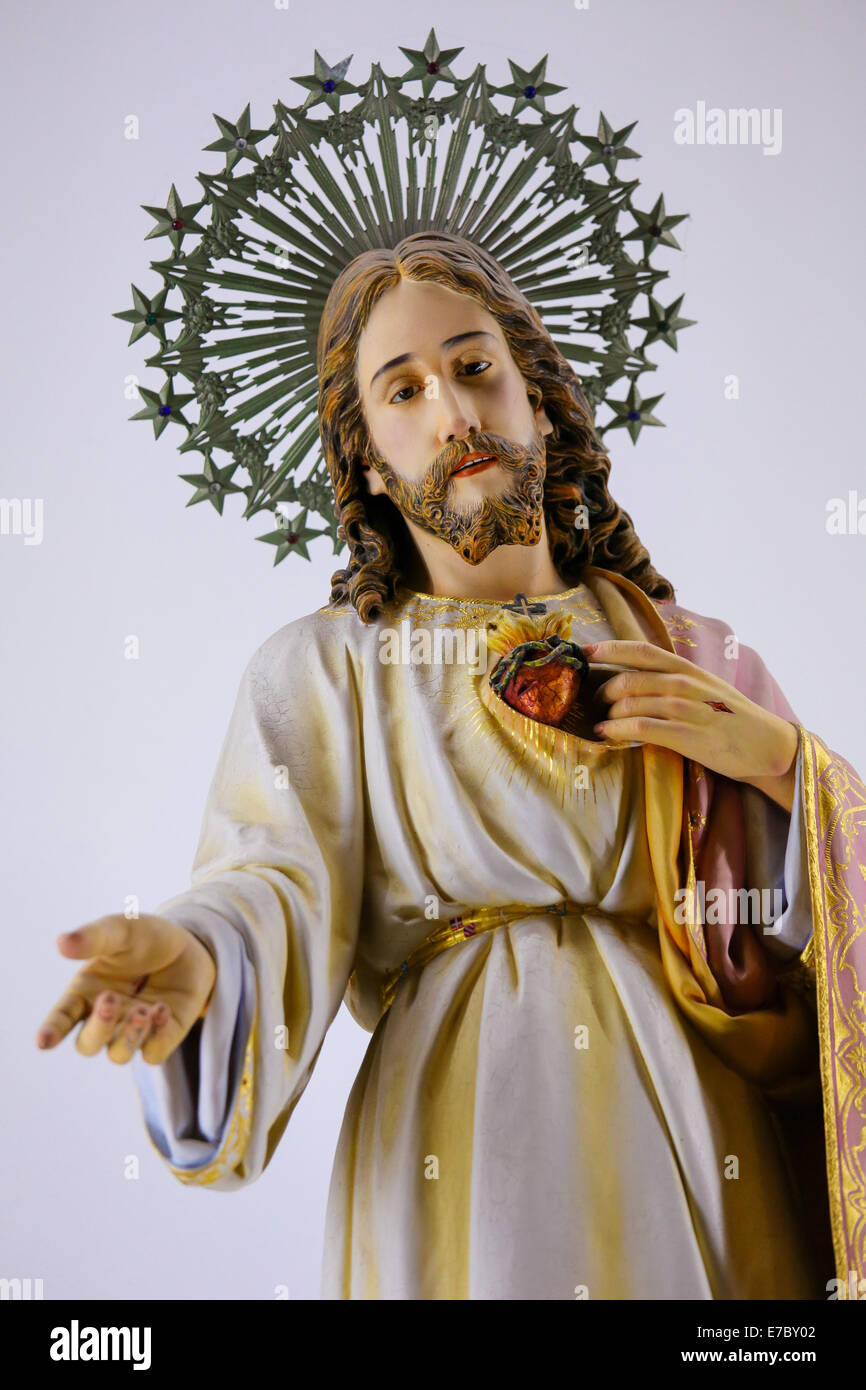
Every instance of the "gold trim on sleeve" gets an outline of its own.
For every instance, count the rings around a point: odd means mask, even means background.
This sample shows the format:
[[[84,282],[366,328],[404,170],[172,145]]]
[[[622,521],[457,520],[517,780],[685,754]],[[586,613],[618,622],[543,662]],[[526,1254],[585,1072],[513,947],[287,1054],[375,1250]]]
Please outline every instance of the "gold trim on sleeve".
[[[806,816],[809,878],[814,934],[801,956],[804,960],[811,944],[815,965],[821,1072],[831,1226],[838,1278],[848,1285],[851,1264],[859,1264],[864,1241],[864,1212],[866,1205],[862,1142],[852,1147],[848,1129],[852,1108],[860,1116],[866,1115],[866,1061],[862,1045],[857,1046],[858,1029],[839,992],[838,972],[850,967],[845,944],[863,930],[856,903],[845,893],[844,876],[834,874],[830,845],[841,818],[849,846],[852,832],[843,822],[863,811],[863,787],[857,786],[857,805],[852,807],[847,776],[836,775],[836,759],[820,738],[804,730],[803,793]],[[863,990],[855,995],[862,1008]]]
[[[185,1185],[204,1186],[212,1185],[237,1167],[245,1154],[252,1128],[255,1043],[257,1023],[257,1011],[256,1007],[245,1050],[242,1074],[231,1120],[223,1144],[215,1157],[200,1168],[179,1167],[167,1161],[154,1143],[154,1147],[173,1175]]]

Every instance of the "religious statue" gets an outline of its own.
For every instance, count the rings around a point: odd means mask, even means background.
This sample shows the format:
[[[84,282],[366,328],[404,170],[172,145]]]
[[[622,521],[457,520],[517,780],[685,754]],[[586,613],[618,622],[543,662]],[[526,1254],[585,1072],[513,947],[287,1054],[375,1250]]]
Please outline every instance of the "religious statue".
[[[79,1022],[78,1051],[133,1064],[148,1134],[171,1173],[185,1183],[231,1191],[262,1176],[308,1083],[341,1001],[371,1037],[346,1107],[329,1193],[322,1291],[327,1299],[819,1299],[866,1277],[863,1135],[866,1118],[866,789],[852,766],[801,723],[760,657],[723,621],[683,607],[608,489],[610,467],[583,384],[528,297],[488,248],[432,223],[370,244],[342,265],[316,315],[316,421],[346,563],[333,574],[328,603],[278,629],[250,657],[210,789],[190,886],[138,921],[110,915],[60,938],[62,954],[83,964],[43,1026],[39,1045],[53,1046]],[[253,497],[276,496],[286,478],[254,461]]]

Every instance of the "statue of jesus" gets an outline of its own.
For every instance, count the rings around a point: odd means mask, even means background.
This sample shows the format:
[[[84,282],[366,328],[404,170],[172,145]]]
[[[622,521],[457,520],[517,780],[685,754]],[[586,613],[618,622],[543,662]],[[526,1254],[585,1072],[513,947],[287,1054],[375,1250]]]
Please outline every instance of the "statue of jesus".
[[[825,854],[812,821],[825,768],[854,770],[801,725],[759,656],[722,621],[683,608],[608,490],[609,466],[578,379],[528,302],[492,255],[459,236],[429,231],[359,255],[334,281],[318,330],[319,427],[349,561],[333,575],[329,603],[279,628],[250,658],[209,792],[190,887],[134,922],[113,914],[59,937],[60,950],[81,967],[39,1031],[40,1046],[53,1047],[79,1023],[78,1052],[133,1063],[148,1135],[179,1181],[230,1191],[257,1179],[272,1158],[342,1000],[371,1038],[345,1109],[329,1192],[322,1296],[334,1299],[825,1299],[834,1271],[824,1135],[837,1117],[819,1073],[833,1061],[815,1002],[831,966],[813,943],[820,875],[843,863],[835,840]]]

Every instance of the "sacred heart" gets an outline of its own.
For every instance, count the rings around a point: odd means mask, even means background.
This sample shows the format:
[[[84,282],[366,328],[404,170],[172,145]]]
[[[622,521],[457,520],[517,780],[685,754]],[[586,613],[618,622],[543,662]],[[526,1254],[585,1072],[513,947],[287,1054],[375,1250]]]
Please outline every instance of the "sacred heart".
[[[529,717],[547,724],[559,724],[571,707],[578,692],[579,681],[575,670],[559,661],[553,661],[536,670],[522,666],[503,689],[503,697],[507,703]]]
[[[574,705],[579,693],[582,677],[588,669],[588,663],[579,647],[556,634],[542,639],[518,644],[499,661],[490,676],[490,685],[509,705],[528,717],[549,725],[560,725]]]

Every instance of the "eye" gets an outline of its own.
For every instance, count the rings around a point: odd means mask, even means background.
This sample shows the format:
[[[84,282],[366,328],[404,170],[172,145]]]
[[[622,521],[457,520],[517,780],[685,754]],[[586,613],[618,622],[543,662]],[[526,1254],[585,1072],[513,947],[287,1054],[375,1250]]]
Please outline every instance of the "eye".
[[[391,399],[391,403],[404,403],[398,398],[405,392],[414,389],[410,386],[407,386],[399,389]],[[411,399],[411,397],[407,397],[404,399]]]
[[[464,363],[461,370],[473,377],[477,377],[493,365],[489,360],[479,359]],[[407,385],[397,391],[390,399],[390,403],[400,404],[412,399],[415,392],[421,388]],[[405,396],[404,392],[412,392],[413,395]],[[471,368],[478,368],[479,370],[468,371]]]

